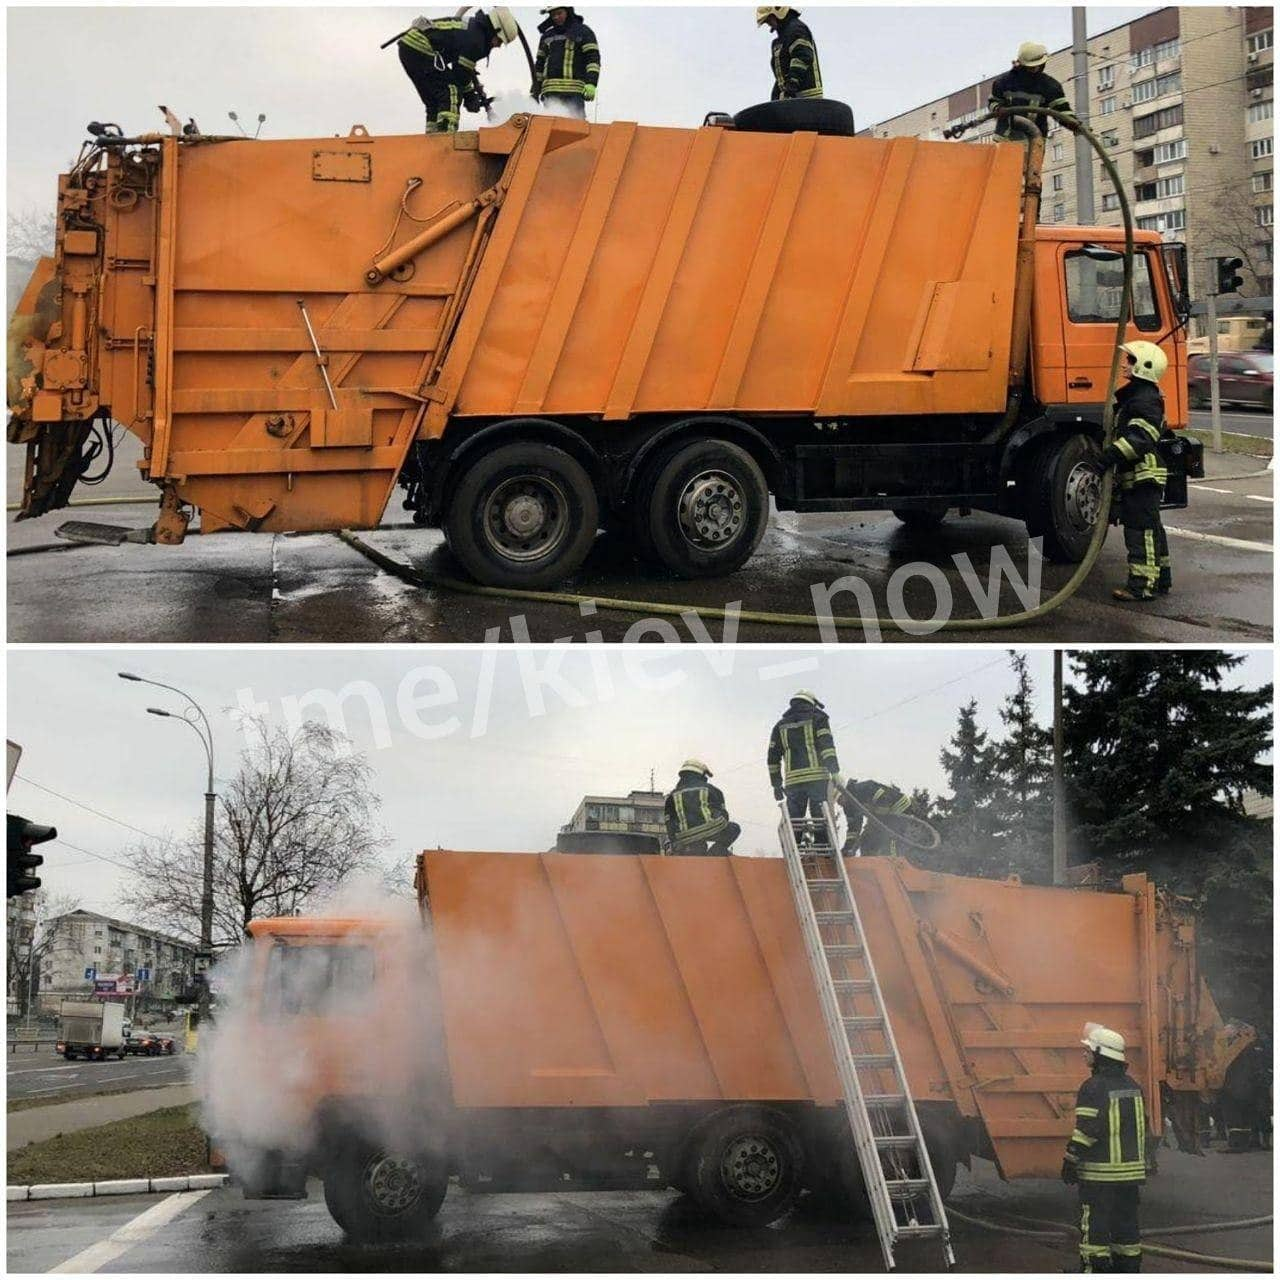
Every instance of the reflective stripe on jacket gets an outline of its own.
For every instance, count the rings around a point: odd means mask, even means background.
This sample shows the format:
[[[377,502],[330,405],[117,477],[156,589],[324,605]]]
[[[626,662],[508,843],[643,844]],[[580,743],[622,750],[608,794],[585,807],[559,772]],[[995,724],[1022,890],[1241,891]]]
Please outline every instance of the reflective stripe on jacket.
[[[487,19],[478,15],[469,20],[450,18],[433,19],[423,28],[411,28],[401,36],[399,43],[436,61],[436,69],[450,80],[465,94],[477,87],[476,69],[478,62],[487,57],[489,52]]]
[[[809,782],[822,781],[838,771],[838,760],[828,718],[819,708],[802,710],[789,709],[775,725],[771,735],[767,759],[771,783],[775,788]]]
[[[1104,459],[1117,464],[1117,481],[1122,490],[1128,490],[1139,484],[1166,484],[1168,473],[1157,447],[1164,424],[1164,402],[1158,388],[1146,381],[1132,380],[1116,392],[1117,411],[1115,432],[1111,445],[1104,452]]]
[[[599,46],[592,30],[575,14],[559,29],[548,19],[538,27],[541,34],[535,64],[535,79],[538,96],[549,94],[564,94],[581,96],[586,86],[598,87],[601,64]]]
[[[666,798],[664,807],[667,832],[674,846],[706,840],[724,830],[729,822],[723,794],[718,788],[692,774],[682,774],[679,784]]]
[[[1147,1125],[1144,1095],[1141,1088],[1117,1063],[1116,1069],[1100,1068],[1079,1089],[1075,1111],[1075,1128],[1068,1142],[1065,1159],[1076,1166],[1079,1179],[1086,1183],[1145,1182]]]
[[[823,88],[819,61],[811,31],[798,17],[790,16],[780,27],[771,47],[771,58],[775,81],[771,96],[774,101],[783,98],[823,98]],[[785,84],[789,78],[799,84],[796,90],[788,91]]]

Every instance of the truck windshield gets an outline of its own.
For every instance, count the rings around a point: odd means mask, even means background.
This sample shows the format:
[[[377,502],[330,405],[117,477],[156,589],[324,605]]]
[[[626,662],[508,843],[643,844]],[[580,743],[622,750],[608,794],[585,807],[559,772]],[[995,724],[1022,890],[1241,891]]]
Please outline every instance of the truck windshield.
[[[1124,275],[1122,254],[1100,256],[1096,250],[1078,250],[1066,254],[1065,267],[1068,313],[1071,322],[1080,324],[1114,323],[1118,320]],[[1134,324],[1142,331],[1156,331],[1161,327],[1148,255],[1136,252],[1134,260],[1133,297]]]
[[[355,1012],[368,998],[374,978],[373,950],[366,946],[344,945],[298,945],[277,943],[269,955],[264,994],[264,1011],[280,1015],[317,1015]]]

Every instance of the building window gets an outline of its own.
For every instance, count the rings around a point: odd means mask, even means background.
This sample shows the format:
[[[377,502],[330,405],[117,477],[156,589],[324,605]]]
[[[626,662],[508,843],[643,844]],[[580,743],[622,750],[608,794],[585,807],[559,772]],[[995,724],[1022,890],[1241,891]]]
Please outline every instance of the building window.
[[[1246,38],[1246,49],[1248,53],[1258,53],[1271,49],[1273,45],[1273,29],[1268,29]]]
[[[1157,165],[1185,159],[1187,155],[1187,140],[1179,140],[1174,142],[1159,144],[1153,148],[1151,163]]]
[[[1157,183],[1157,198],[1167,198],[1185,194],[1185,176],[1180,174],[1172,177],[1159,179]]]
[[[1181,78],[1179,72],[1173,72],[1135,84],[1132,88],[1134,105],[1145,103],[1156,98],[1181,91]]]
[[[1062,192],[1064,189],[1064,174],[1057,173],[1052,176],[1052,190],[1055,192]]]
[[[1113,130],[1100,133],[1100,139],[1105,147],[1112,148],[1118,147],[1119,143],[1119,137],[1117,132]]]
[[[1256,123],[1273,118],[1273,100],[1250,105],[1247,110],[1247,119],[1249,123]]]
[[[1250,154],[1253,159],[1259,159],[1273,155],[1273,138],[1267,137],[1250,142]]]
[[[1109,65],[1098,68],[1098,83],[1097,87],[1099,92],[1105,91],[1114,87],[1115,79],[1115,69],[1114,65]]]
[[[1114,212],[1120,209],[1119,195],[1114,192],[1104,192],[1101,198],[1101,210],[1104,212]]]
[[[1064,157],[1064,149],[1062,143],[1054,143],[1052,149],[1052,160],[1056,162],[1062,161]]]
[[[1175,127],[1183,123],[1183,106],[1179,105],[1163,109],[1146,116],[1136,117],[1133,122],[1134,138],[1149,136],[1164,129]]]
[[[1065,203],[1056,203],[1053,207],[1053,221],[1057,223],[1065,221]]]
[[[102,948],[99,946],[95,946],[92,953],[96,956],[100,956],[102,953]]]
[[[1154,47],[1154,57],[1156,61],[1162,61],[1178,57],[1180,50],[1179,40],[1176,38],[1158,43]]]
[[[1144,67],[1151,65],[1154,60],[1154,47],[1149,47],[1132,54],[1130,58],[1130,67],[1131,71],[1136,71]]]
[[[1099,114],[1104,115],[1113,114],[1116,110],[1116,98],[1113,96],[1108,96],[1101,99]]]
[[[1251,185],[1253,193],[1261,193],[1270,192],[1273,188],[1273,175],[1270,171],[1266,172],[1252,174]]]
[[[1185,229],[1186,223],[1185,209],[1136,218],[1137,225],[1140,229],[1161,232],[1181,231]]]
[[[1255,209],[1255,220],[1258,226],[1263,227],[1268,227],[1273,225],[1273,205],[1268,204],[1260,206]]]

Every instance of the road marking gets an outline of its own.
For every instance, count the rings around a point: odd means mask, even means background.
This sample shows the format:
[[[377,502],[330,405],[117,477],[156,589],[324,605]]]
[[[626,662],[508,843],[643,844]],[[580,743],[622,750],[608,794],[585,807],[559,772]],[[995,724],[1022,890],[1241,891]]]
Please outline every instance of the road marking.
[[[1197,485],[1197,491],[1217,493],[1220,494],[1233,494],[1234,491],[1223,488],[1218,488],[1206,485]]]
[[[1235,548],[1272,554],[1275,550],[1272,544],[1250,541],[1167,526],[1166,533],[1194,540]]]
[[[1247,494],[1246,497],[1251,500],[1269,503],[1274,503],[1274,498],[1270,495],[1265,495]]]
[[[81,1067],[68,1064],[64,1066],[50,1066],[42,1068],[33,1068],[17,1070],[10,1070],[7,1074],[11,1076],[17,1075],[39,1073],[45,1073],[53,1071],[70,1071],[77,1074],[83,1070]]]
[[[208,1189],[194,1192],[177,1192],[165,1198],[119,1228],[107,1238],[92,1245],[61,1264],[50,1269],[50,1273],[87,1273],[94,1272],[112,1262],[134,1246],[146,1242],[163,1226],[207,1194]]]

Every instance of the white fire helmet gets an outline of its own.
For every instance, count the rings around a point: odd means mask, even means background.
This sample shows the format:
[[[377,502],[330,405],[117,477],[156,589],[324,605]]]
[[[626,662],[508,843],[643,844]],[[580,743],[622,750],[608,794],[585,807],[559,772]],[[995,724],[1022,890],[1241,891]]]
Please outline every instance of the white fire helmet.
[[[1126,1062],[1124,1038],[1118,1033],[1100,1024],[1089,1022],[1084,1025],[1084,1038],[1080,1043],[1096,1054],[1122,1063]]]
[[[495,34],[502,45],[508,44],[517,38],[519,29],[515,18],[510,9],[502,6],[496,6],[489,11],[487,16]]]
[[[1167,369],[1168,358],[1159,346],[1149,341],[1135,340],[1123,344],[1120,349],[1126,354],[1133,357],[1134,363],[1131,373],[1131,377],[1158,384]]]
[[[702,774],[709,779],[712,775],[712,772],[704,762],[695,758],[688,758],[680,765],[680,772],[690,771]]]

